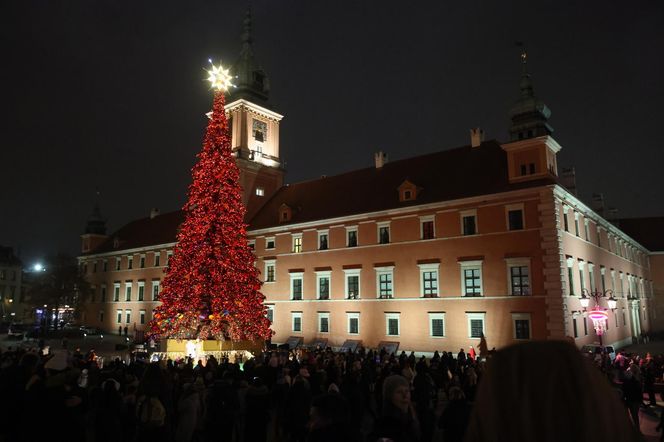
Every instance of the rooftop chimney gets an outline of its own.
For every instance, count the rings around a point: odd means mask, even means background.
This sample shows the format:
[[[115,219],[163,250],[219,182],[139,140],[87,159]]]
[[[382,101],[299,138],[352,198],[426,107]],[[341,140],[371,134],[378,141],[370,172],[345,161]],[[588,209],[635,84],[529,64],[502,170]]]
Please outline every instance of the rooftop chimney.
[[[150,213],[150,219],[152,219],[159,215],[160,213],[159,209],[157,208],[151,208]]]
[[[570,167],[568,168],[563,168],[560,178],[561,183],[568,191],[574,195],[577,195],[577,190],[575,176],[575,167]]]
[[[603,217],[606,215],[604,214],[605,208],[604,197],[602,193],[593,193],[592,196],[592,209],[596,212],[601,216]]]
[[[388,161],[388,157],[386,153],[379,151],[374,154],[375,163],[375,167],[378,169],[382,168]]]
[[[478,128],[472,128],[471,130],[470,128],[471,143],[471,147],[476,148],[474,147],[479,147],[480,145],[484,140],[484,132],[482,129]]]

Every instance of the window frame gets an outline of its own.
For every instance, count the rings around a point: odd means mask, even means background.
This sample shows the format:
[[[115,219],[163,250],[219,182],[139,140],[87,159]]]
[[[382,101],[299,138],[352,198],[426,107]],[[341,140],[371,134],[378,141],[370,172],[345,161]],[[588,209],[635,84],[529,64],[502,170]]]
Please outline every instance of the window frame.
[[[145,325],[146,321],[146,310],[144,309],[140,309],[139,312],[139,324],[141,325]]]
[[[446,337],[446,325],[445,312],[428,312],[429,330],[429,338],[440,339]],[[433,320],[442,320],[443,327],[442,328],[442,335],[438,336],[439,335],[434,335],[433,330]]]
[[[132,289],[133,281],[126,281],[125,284],[125,293],[124,302],[133,302],[131,301]]]
[[[382,245],[389,244],[392,242],[391,233],[390,221],[383,221],[381,222],[377,222],[376,224],[377,244]],[[387,235],[387,241],[385,242],[382,241],[381,231],[382,229],[386,229]]]
[[[482,335],[486,338],[486,312],[466,312],[467,326],[467,334],[469,339],[481,339],[481,337],[476,337],[472,336],[472,320],[482,320]]]
[[[303,333],[303,329],[302,312],[291,312],[291,332],[296,333]],[[299,330],[296,330],[295,325],[295,318],[299,319]]]
[[[356,247],[359,245],[358,226],[347,226],[346,228],[345,226],[346,236],[346,247]],[[350,233],[354,233],[355,240],[355,244],[351,246],[350,239]]]
[[[461,236],[473,236],[479,234],[478,223],[477,212],[476,208],[471,210],[459,211],[460,220]],[[466,233],[465,224],[465,218],[468,218],[471,217],[475,220],[473,221],[474,229],[474,233]]]
[[[383,267],[376,267],[374,268],[376,275],[376,299],[395,299],[394,276],[394,266],[385,266]],[[389,282],[390,288],[390,293],[382,294],[381,291],[381,276],[388,276],[388,274],[390,278]]]
[[[137,301],[142,302],[144,301],[145,297],[145,281],[138,281],[137,284]]]
[[[304,289],[303,279],[304,272],[289,272],[290,284],[290,300],[303,300],[304,296],[303,297]],[[295,298],[294,283],[296,280],[300,280],[300,293],[299,298]]]
[[[519,203],[517,204],[511,204],[505,206],[505,211],[506,227],[507,231],[518,231],[526,229],[526,225],[524,203]],[[521,228],[511,228],[510,219],[510,212],[515,212],[518,211],[521,213]]]
[[[266,284],[270,283],[271,284],[276,282],[276,259],[272,259],[268,260],[264,260],[264,283]],[[270,268],[272,268],[272,272],[269,271]],[[273,277],[270,279],[270,275]]]
[[[151,295],[152,301],[158,301],[161,287],[160,280],[153,280],[152,283],[151,287],[152,287],[151,291]],[[155,288],[157,289],[155,294]]]
[[[160,267],[161,265],[161,251],[157,251],[159,252],[153,252],[153,267]]]
[[[291,235],[291,253],[302,253],[303,249],[302,238],[302,233],[296,233]]]
[[[265,240],[265,250],[272,250],[276,248],[276,241],[275,237],[266,237]],[[271,242],[272,246],[270,248],[270,244]]]
[[[321,300],[327,300],[331,299],[331,271],[316,271],[316,299]],[[320,283],[322,279],[327,279],[327,298],[321,298]]]
[[[401,334],[401,328],[400,323],[401,325],[400,317],[401,313],[390,312],[385,314],[385,336],[392,337],[399,337]],[[397,334],[390,334],[390,321],[395,319],[397,320]]]
[[[473,260],[469,261],[459,261],[461,281],[461,297],[484,297],[483,282],[483,272],[482,268],[483,260]],[[478,294],[468,295],[466,289],[466,285],[465,270],[473,270],[475,269],[479,269],[479,287],[480,293]]]
[[[131,324],[132,310],[133,309],[125,309],[124,313],[125,315],[125,324],[127,325]]]
[[[317,312],[317,329],[318,333],[325,334],[330,334],[331,332],[330,312]],[[327,331],[323,331],[321,325],[322,327],[322,322],[323,318],[327,320]]]
[[[317,250],[327,250],[330,248],[329,245],[329,232],[328,228],[323,230],[318,230],[317,233]],[[321,241],[324,236],[325,238],[325,246],[323,249]]]
[[[357,299],[361,299],[361,269],[343,269],[344,273],[344,298],[353,300]],[[354,297],[350,297],[349,291],[349,287],[348,278],[353,276],[357,276],[357,295]]]
[[[521,257],[519,258],[509,258],[505,259],[506,263],[507,271],[507,292],[509,296],[532,296],[532,278],[531,259],[528,257]],[[527,284],[528,293],[515,294],[514,291],[512,268],[520,268],[522,267],[526,267],[528,272],[527,278],[528,286]]]
[[[122,324],[123,312],[123,310],[121,309],[116,309],[116,324]]]
[[[440,263],[430,263],[428,264],[418,264],[419,270],[420,294],[421,298],[440,298]],[[425,273],[433,273],[434,271],[436,275],[435,282],[436,286],[435,289],[435,293],[426,293],[425,281],[424,279]]]
[[[532,321],[531,314],[526,312],[511,313],[512,320],[513,332],[513,339],[519,341],[528,341],[533,339],[532,334]],[[528,323],[528,338],[521,338],[517,336],[517,321],[522,321],[527,319]]]
[[[360,335],[361,330],[360,325],[360,313],[358,312],[346,312],[347,318],[347,334],[350,335],[355,336]],[[356,319],[357,321],[357,330],[356,332],[352,332],[351,325],[351,319]]]
[[[429,240],[436,239],[435,216],[436,215],[429,215],[427,216],[422,216],[419,218],[420,224],[419,222],[420,228],[420,240]],[[425,223],[431,222],[431,238],[425,238],[425,231],[424,227]]]

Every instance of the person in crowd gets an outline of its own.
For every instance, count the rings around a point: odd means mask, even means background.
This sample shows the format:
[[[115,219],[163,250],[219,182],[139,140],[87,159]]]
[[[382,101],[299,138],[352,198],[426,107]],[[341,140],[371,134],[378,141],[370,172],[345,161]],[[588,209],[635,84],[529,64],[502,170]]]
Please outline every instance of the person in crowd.
[[[383,383],[383,395],[382,414],[376,421],[373,429],[368,439],[369,442],[381,441],[381,439],[387,439],[396,442],[419,442],[421,434],[420,429],[415,410],[411,401],[411,389],[410,382],[404,377],[398,374],[394,374],[387,377]]]
[[[629,442],[638,440],[638,434],[630,424],[623,407],[611,391],[610,385],[602,373],[583,357],[573,345],[562,341],[536,341],[516,345],[500,350],[493,355],[479,384],[478,392],[466,434],[466,442],[485,441],[545,441]]]
[[[348,402],[340,394],[328,393],[316,397],[312,402],[306,442],[354,442],[358,440],[356,432],[350,427],[350,408]]]
[[[449,397],[449,402],[445,408],[438,421],[438,427],[442,429],[445,442],[463,442],[470,417],[471,406],[468,402],[462,389],[456,386],[450,388],[448,395]]]

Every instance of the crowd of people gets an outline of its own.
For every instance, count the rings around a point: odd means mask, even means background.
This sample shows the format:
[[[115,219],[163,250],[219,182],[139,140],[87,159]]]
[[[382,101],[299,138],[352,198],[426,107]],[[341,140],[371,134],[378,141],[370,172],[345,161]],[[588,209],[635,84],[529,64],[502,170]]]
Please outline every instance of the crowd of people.
[[[11,350],[0,354],[0,414],[7,422],[0,427],[0,441],[47,440],[59,435],[66,441],[135,441],[152,440],[182,442],[231,441],[243,442],[374,441],[417,442],[479,440],[541,440],[543,430],[547,440],[639,440],[624,409],[599,371],[584,360],[573,346],[560,342],[533,342],[508,348],[479,359],[474,350],[436,353],[430,358],[360,349],[354,352],[335,352],[330,349],[267,351],[243,363],[228,358],[216,359],[148,362],[115,360],[100,367],[93,352],[87,353],[60,351],[45,356],[38,351]],[[634,414],[633,403],[643,387],[648,392],[651,376],[659,377],[664,360],[647,357],[634,361],[621,354],[612,363],[600,358],[600,364],[622,387],[623,396],[638,428],[638,406],[642,406],[643,394]],[[599,413],[606,413],[606,431],[589,431],[585,437],[558,438],[585,433],[580,416],[596,422]],[[585,405],[599,400],[592,408]]]

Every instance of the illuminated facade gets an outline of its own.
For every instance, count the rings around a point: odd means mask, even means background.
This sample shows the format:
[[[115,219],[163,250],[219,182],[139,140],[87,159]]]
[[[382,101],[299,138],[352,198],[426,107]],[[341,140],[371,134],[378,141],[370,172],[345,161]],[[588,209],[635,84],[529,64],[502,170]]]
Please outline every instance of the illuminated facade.
[[[510,142],[484,141],[480,130],[472,130],[470,145],[389,163],[384,153],[376,153],[374,167],[284,186],[279,149],[279,126],[282,116],[269,108],[267,78],[254,61],[246,21],[242,55],[234,68],[241,84],[227,102],[233,141],[248,209],[249,235],[264,282],[263,289],[275,333],[273,342],[326,343],[336,348],[354,341],[373,348],[392,343],[402,349],[423,351],[452,350],[477,344],[484,335],[489,347],[500,347],[526,339],[572,339],[580,346],[598,339],[578,299],[584,290],[613,290],[618,308],[610,312],[604,342],[621,346],[650,329],[653,282],[650,271],[650,251],[586,205],[559,183],[557,157],[561,147],[551,136],[548,108],[534,96],[529,74],[523,73],[520,98],[511,110]],[[113,331],[126,326],[131,331],[144,330],[158,301],[160,283],[183,214],[174,212],[133,221],[109,236],[83,237],[83,255],[78,259],[94,290],[85,309],[85,324]]]

